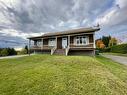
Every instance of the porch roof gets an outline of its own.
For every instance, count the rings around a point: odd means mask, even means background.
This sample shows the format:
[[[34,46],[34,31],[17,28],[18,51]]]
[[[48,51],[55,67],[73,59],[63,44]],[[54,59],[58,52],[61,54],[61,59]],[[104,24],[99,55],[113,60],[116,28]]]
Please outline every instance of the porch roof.
[[[80,33],[86,33],[99,31],[101,29],[98,27],[91,27],[87,28],[82,28],[69,30],[58,32],[50,33],[46,33],[40,36],[33,37],[29,37],[28,39],[32,39],[41,38],[48,37],[57,36],[68,35]]]

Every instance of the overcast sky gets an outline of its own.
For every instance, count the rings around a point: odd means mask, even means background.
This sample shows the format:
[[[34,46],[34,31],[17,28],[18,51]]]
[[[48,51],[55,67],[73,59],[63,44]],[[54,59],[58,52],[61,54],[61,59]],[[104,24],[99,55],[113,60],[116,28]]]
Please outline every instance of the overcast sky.
[[[97,25],[99,22],[101,29],[97,34],[96,32],[96,38],[98,38],[102,36],[103,35],[109,35],[117,37],[117,38],[122,40],[123,42],[127,42],[127,0],[0,0],[0,42],[0,47],[7,46],[22,46],[22,44],[15,45],[17,44],[13,43],[9,43],[2,41],[1,40],[6,40],[24,43],[26,43],[26,38],[30,36],[33,36],[40,35],[47,32],[61,31],[76,28],[85,27],[89,27]]]

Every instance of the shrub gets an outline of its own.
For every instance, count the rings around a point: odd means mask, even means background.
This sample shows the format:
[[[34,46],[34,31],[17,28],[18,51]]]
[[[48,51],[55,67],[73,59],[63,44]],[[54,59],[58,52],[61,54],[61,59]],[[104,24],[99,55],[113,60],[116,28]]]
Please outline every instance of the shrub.
[[[112,46],[111,48],[111,52],[116,53],[123,53],[123,54],[127,53],[127,44],[122,44],[120,45]]]
[[[103,51],[103,49],[101,48],[96,48],[96,50],[100,53],[104,52]]]
[[[109,47],[105,48],[97,48],[96,50],[100,51],[98,52],[101,53],[106,52],[110,52],[111,48]]]
[[[22,49],[19,53],[20,54],[27,54],[27,50],[26,49]]]
[[[110,52],[111,50],[111,48],[109,47],[105,48],[104,48],[103,52]]]
[[[7,49],[6,48],[2,50],[1,51],[1,56],[8,56],[9,54]]]
[[[99,55],[99,50],[95,50],[95,55]]]

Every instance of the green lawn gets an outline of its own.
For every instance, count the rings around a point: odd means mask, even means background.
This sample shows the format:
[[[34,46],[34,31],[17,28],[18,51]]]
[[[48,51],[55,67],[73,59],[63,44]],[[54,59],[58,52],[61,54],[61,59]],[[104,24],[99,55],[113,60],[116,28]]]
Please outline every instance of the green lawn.
[[[33,56],[28,57],[30,56],[14,59],[6,59],[0,60],[0,95],[127,95],[127,67],[123,65],[114,62],[108,59],[104,58],[100,56],[96,57],[80,56],[60,56],[40,55],[31,55]]]
[[[121,56],[127,57],[127,54],[116,53],[112,53],[109,52],[105,53],[101,53],[104,54],[108,54],[112,55]]]

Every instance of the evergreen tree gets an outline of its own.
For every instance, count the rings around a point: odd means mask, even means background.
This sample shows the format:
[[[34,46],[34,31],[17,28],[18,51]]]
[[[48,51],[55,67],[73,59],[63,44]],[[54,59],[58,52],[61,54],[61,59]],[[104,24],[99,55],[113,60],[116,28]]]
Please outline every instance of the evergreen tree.
[[[28,53],[28,46],[26,44],[25,48],[27,51],[27,55]]]
[[[107,47],[109,46],[109,42],[111,38],[111,36],[103,36],[102,39],[103,42],[106,48]]]

